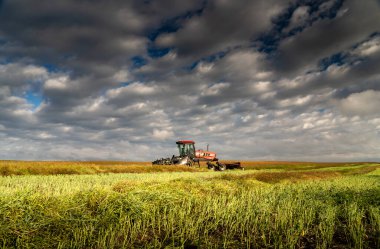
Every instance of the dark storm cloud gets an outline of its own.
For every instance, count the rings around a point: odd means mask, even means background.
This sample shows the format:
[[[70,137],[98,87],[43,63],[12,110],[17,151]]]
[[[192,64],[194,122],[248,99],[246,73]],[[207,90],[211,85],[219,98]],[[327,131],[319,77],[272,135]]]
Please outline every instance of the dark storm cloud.
[[[182,28],[174,33],[163,34],[157,38],[156,42],[158,46],[167,47],[174,47],[180,56],[193,56],[198,59],[204,56],[238,46],[246,46],[252,38],[271,27],[271,19],[279,13],[291,1],[252,1],[241,0],[237,1],[208,1],[206,6],[201,15],[187,20],[182,24]]]
[[[323,70],[319,70],[309,73],[307,77],[301,77],[297,82],[303,81],[295,87],[284,89],[279,93],[278,97],[282,98],[286,98],[299,95],[305,93],[315,90],[322,90],[327,88],[340,90],[339,91],[345,90],[346,94],[368,90],[368,89],[379,90],[380,84],[379,85],[380,74],[378,69],[380,65],[380,35],[375,35],[370,38],[365,40],[346,50],[340,53],[340,59],[331,63]],[[335,97],[339,97],[338,93]]]
[[[169,1],[163,1],[159,3],[145,3],[141,1],[73,1],[67,0],[58,2],[44,1],[34,2],[25,0],[23,1],[8,1],[4,3],[4,8],[0,16],[0,29],[3,37],[7,42],[2,52],[10,58],[27,59],[43,65],[48,63],[52,65],[52,69],[68,72],[72,87],[64,89],[45,89],[45,96],[53,106],[54,110],[75,106],[82,99],[95,94],[104,88],[117,85],[119,80],[123,81],[125,77],[120,79],[113,77],[132,66],[131,59],[135,56],[145,53],[148,40],[145,35],[153,28],[159,25],[161,21],[180,14],[198,6],[199,2],[195,1],[182,4],[173,4]]]
[[[9,56],[18,57],[31,57],[39,63],[43,64],[48,62],[62,70],[68,70],[73,75],[93,75],[104,77],[115,72],[116,67],[124,66],[131,66],[131,58],[146,53],[146,48],[148,41],[146,34],[152,29],[160,25],[161,21],[183,13],[198,6],[200,2],[194,1],[180,4],[169,1],[152,2],[136,1],[76,1],[66,0],[57,2],[43,1],[34,2],[27,0],[21,1],[5,1],[0,17],[0,29],[3,37],[10,43],[16,43],[12,49],[7,49]]]
[[[313,69],[319,60],[347,49],[378,31],[379,33],[380,21],[380,4],[375,1],[362,1],[346,0],[335,18],[331,19],[321,19],[297,34],[281,41],[277,52],[274,58],[275,64],[280,71],[286,75],[296,75]]]
[[[31,159],[105,159],[148,160],[175,153],[173,139],[194,139],[203,149],[208,142],[221,158],[250,159],[313,160],[378,160],[380,120],[378,109],[380,74],[379,2],[371,0],[359,1],[324,0],[316,1],[247,1],[243,0],[177,1],[162,0],[156,1],[85,1],[64,0],[56,2],[52,1],[8,0],[0,3],[0,146],[5,149],[0,152],[0,158]],[[357,141],[349,140],[351,136],[360,137],[360,147]]]

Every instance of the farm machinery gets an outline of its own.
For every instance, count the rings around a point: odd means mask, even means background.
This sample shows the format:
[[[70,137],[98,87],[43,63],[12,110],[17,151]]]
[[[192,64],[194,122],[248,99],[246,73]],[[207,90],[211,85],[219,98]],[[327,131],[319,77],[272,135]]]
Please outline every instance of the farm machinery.
[[[176,142],[179,150],[179,155],[177,156],[173,155],[172,157],[158,159],[152,162],[152,165],[182,165],[193,166],[197,164],[200,168],[200,161],[206,161],[208,169],[219,171],[223,171],[227,169],[244,169],[239,162],[231,163],[221,163],[216,156],[216,153],[208,150],[208,145],[206,150],[201,150],[203,149],[197,150],[195,148],[195,142],[191,140],[180,140]]]

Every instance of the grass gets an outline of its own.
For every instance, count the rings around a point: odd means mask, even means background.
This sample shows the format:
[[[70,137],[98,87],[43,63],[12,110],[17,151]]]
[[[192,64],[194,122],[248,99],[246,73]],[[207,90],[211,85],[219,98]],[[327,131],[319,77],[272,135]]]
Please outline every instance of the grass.
[[[194,167],[178,166],[174,167],[170,166],[152,166],[151,163],[145,162],[123,162],[113,161],[79,162],[57,161],[0,161],[0,175],[6,176],[13,175],[46,175],[69,174],[93,174],[116,173],[139,173],[162,172],[193,172],[202,171],[198,168]]]
[[[259,168],[242,171],[214,172],[202,169],[192,172],[166,172],[105,174],[63,175],[13,175],[0,177],[0,248],[380,248],[380,171],[379,164],[336,164],[322,165],[304,164],[304,171],[298,164],[293,167],[291,163],[276,167],[268,163]],[[113,167],[109,164],[92,162],[87,165],[94,167]],[[129,167],[137,167],[129,164],[118,166]]]
[[[19,175],[44,175],[73,174],[95,174],[118,173],[143,173],[166,172],[200,172],[205,171],[206,165],[203,161],[200,168],[196,167],[178,166],[168,166],[158,165],[152,166],[150,162],[134,162],[112,161],[90,161],[82,162],[78,161],[74,162],[66,161],[20,161],[0,160],[0,175],[4,176]],[[356,163],[325,163],[303,162],[251,161],[241,161],[244,168],[248,170],[257,170],[302,171],[306,171],[333,170],[331,171],[341,170],[351,172],[351,170],[362,171],[370,171],[379,167],[380,163],[368,163],[364,162]],[[224,161],[227,162],[234,162],[232,161]]]

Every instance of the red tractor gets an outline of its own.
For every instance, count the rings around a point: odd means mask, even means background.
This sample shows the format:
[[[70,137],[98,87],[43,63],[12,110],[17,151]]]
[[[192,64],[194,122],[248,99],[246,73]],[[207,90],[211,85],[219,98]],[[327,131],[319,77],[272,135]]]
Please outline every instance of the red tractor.
[[[158,159],[152,162],[153,165],[184,165],[193,166],[196,162],[200,167],[200,161],[207,161],[208,169],[220,170],[222,171],[226,169],[232,169],[236,168],[243,169],[240,164],[240,162],[232,163],[228,164],[220,163],[216,157],[216,153],[206,150],[195,150],[195,142],[191,140],[181,140],[176,142],[179,150],[179,156],[174,155],[170,158],[164,158]]]

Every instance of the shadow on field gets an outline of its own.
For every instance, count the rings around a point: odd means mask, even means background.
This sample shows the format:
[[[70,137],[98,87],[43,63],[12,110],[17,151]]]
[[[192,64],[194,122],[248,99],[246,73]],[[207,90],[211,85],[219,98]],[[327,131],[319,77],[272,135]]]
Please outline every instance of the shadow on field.
[[[337,171],[330,171],[308,172],[296,172],[270,172],[256,173],[240,175],[236,175],[228,174],[217,177],[224,180],[229,180],[233,181],[240,180],[256,180],[267,183],[278,183],[284,181],[296,182],[303,180],[314,180],[331,178],[343,175]]]

